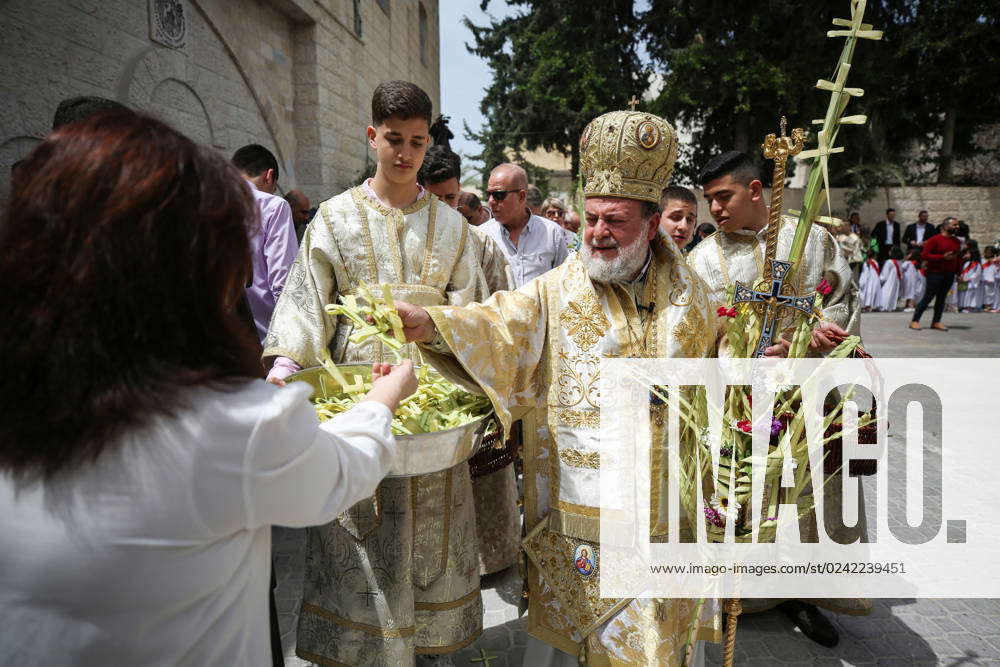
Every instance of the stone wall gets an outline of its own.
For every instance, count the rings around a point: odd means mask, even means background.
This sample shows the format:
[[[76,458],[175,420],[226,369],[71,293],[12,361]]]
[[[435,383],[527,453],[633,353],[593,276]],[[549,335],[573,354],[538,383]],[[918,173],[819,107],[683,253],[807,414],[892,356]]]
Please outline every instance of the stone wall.
[[[360,1],[361,35],[356,32],[354,0],[7,0],[0,5],[0,17],[5,29],[0,44],[0,197],[0,204],[7,202],[9,165],[25,156],[48,132],[55,108],[63,98],[96,94],[159,115],[195,140],[216,147],[228,157],[241,145],[259,142],[274,151],[283,167],[279,185],[283,191],[299,187],[316,203],[343,190],[355,180],[370,160],[363,130],[370,122],[370,95],[379,82],[393,78],[413,81],[429,92],[437,113],[440,106],[438,0],[391,0],[386,3]],[[168,46],[154,38],[156,7],[179,8],[184,16],[182,39]],[[419,29],[421,9],[426,18],[426,39],[422,54]]]

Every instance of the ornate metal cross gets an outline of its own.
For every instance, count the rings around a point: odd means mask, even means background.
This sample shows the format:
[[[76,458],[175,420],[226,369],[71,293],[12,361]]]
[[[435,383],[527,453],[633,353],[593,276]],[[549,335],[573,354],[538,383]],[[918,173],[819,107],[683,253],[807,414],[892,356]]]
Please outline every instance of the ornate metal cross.
[[[640,100],[636,98],[634,93],[631,98],[627,103],[629,106],[631,111],[635,111],[635,107],[640,103]]]
[[[754,358],[763,358],[765,349],[773,344],[777,333],[777,326],[782,316],[782,310],[791,309],[800,311],[806,314],[812,313],[816,294],[804,298],[793,294],[791,286],[785,284],[785,279],[793,263],[771,259],[770,276],[758,283],[757,290],[739,281],[735,283],[734,303],[746,303],[758,309],[762,316],[761,335],[754,352]]]
[[[787,119],[783,116],[780,121],[781,137],[769,133],[762,145],[763,154],[765,158],[774,160],[771,198],[764,265],[763,270],[765,279],[771,278],[771,263],[776,257],[778,236],[782,220],[783,192],[788,158],[800,153],[804,144],[804,130],[797,128],[792,130],[791,137],[787,136]]]

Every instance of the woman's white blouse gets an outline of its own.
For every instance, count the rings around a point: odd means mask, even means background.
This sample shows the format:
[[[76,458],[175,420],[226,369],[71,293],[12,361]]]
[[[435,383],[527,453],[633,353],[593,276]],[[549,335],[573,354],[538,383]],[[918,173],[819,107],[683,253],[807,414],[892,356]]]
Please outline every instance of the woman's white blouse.
[[[395,444],[390,428],[392,414],[382,403],[366,402],[320,426],[308,400],[308,386],[294,382],[283,389],[255,380],[232,392],[199,387],[187,394],[188,407],[128,436],[92,463],[54,482],[17,487],[9,475],[0,475],[0,665],[270,665],[268,598],[272,524],[298,527],[328,523],[354,503],[372,494],[393,460]]]

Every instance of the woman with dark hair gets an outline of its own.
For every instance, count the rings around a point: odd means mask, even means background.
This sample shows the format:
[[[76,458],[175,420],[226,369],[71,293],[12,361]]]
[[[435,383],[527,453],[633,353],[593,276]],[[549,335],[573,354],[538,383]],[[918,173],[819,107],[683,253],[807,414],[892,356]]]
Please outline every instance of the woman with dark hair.
[[[391,464],[395,445],[389,425],[398,401],[417,387],[410,363],[376,366],[374,390],[351,411],[320,426],[303,383],[282,389],[263,382],[254,336],[235,312],[250,266],[247,221],[256,219],[253,200],[233,167],[210,149],[200,147],[159,121],[129,112],[109,112],[53,131],[18,171],[0,238],[0,285],[4,293],[0,330],[6,365],[0,389],[0,619],[5,657],[11,664],[270,665],[267,602],[271,524],[301,526],[326,523],[372,492]]]

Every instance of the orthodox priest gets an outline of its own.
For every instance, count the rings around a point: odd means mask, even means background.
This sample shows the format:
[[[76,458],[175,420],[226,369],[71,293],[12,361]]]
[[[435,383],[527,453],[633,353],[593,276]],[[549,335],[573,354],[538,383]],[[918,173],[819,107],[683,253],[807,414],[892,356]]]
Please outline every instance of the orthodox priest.
[[[718,605],[710,601],[700,608],[689,599],[600,599],[599,469],[599,407],[614,398],[597,394],[599,364],[601,357],[699,357],[715,355],[716,319],[705,285],[689,270],[673,242],[658,233],[658,202],[674,165],[678,145],[673,128],[661,118],[635,110],[603,114],[585,128],[580,145],[585,197],[586,224],[582,249],[559,266],[512,292],[498,292],[481,305],[425,307],[397,303],[408,339],[420,341],[433,364],[451,379],[487,393],[505,427],[525,414],[524,468],[525,548],[529,558],[529,643],[524,664],[542,665],[680,665],[686,656],[688,632],[694,625],[696,639],[719,640]],[[664,450],[653,448],[651,538],[667,533]],[[650,424],[655,442],[662,442],[663,406],[650,405]],[[695,662],[703,659],[700,641],[691,650]]]
[[[714,157],[701,170],[699,178],[712,215],[720,230],[703,240],[688,255],[688,264],[707,284],[715,300],[727,307],[727,290],[737,281],[753,285],[763,274],[763,265],[770,211],[764,196],[759,168],[745,153],[732,151]],[[799,267],[794,276],[796,295],[812,292],[825,279],[831,290],[823,299],[822,320],[813,330],[810,352],[814,357],[832,350],[845,334],[860,335],[860,308],[857,285],[852,278],[852,271],[833,236],[816,223],[810,231]],[[762,611],[776,606],[812,640],[829,647],[838,644],[838,635],[833,625],[817,609],[817,605],[836,612],[857,615],[869,614],[873,605],[866,599],[840,599],[800,600],[748,599],[742,601],[744,614]],[[842,543],[864,540],[867,531],[862,511],[855,527],[829,525],[826,532]],[[777,259],[788,257],[797,220],[785,219],[778,236]],[[836,510],[825,512],[830,517],[840,515],[842,481],[838,475],[826,481]],[[768,349],[768,356],[784,356],[788,348],[788,335]],[[859,483],[859,507],[865,507]],[[800,527],[811,526],[816,522],[802,521]]]
[[[480,636],[483,619],[473,494],[468,463],[463,462],[440,473],[384,480],[373,497],[356,504],[330,525],[308,528],[305,583],[297,636],[297,656],[319,664],[376,665],[413,665],[417,654],[444,654],[459,650]],[[276,308],[264,346],[264,357],[275,361],[268,379],[280,383],[282,371],[317,365],[327,351],[337,363],[372,363],[388,356],[379,342],[350,343],[351,322],[328,315],[323,306],[354,292],[359,282],[390,285],[394,297],[425,305],[462,304],[484,299],[488,294],[483,273],[464,218],[416,182],[417,168],[422,165],[431,117],[431,101],[422,89],[406,81],[380,83],[374,90],[368,140],[378,159],[375,177],[322,203],[306,232]]]

